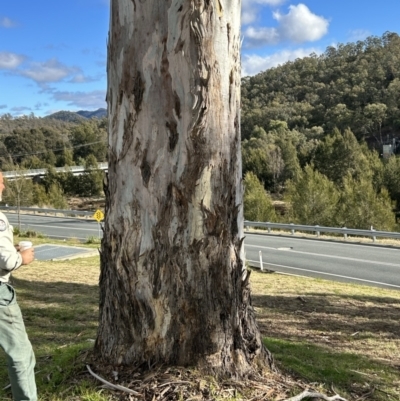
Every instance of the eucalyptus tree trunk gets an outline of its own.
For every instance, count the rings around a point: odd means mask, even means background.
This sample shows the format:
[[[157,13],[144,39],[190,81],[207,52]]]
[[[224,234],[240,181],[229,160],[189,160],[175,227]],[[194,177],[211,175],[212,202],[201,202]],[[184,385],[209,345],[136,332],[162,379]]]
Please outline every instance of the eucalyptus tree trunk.
[[[112,0],[108,53],[109,172],[106,188],[106,215],[101,254],[100,313],[96,350],[105,361],[116,364],[149,366],[159,364],[198,366],[214,372],[242,375],[251,370],[254,359],[265,355],[251,305],[248,278],[243,259],[243,225],[239,113],[240,101],[240,0]]]

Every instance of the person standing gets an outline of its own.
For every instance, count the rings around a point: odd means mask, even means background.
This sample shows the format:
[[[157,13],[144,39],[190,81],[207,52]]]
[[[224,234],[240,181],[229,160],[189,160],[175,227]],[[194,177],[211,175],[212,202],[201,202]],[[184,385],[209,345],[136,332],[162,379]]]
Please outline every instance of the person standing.
[[[0,211],[0,345],[6,353],[7,359],[7,363],[13,397],[15,401],[37,401],[37,394],[34,369],[36,361],[34,353],[26,332],[20,308],[17,302],[15,290],[9,283],[11,272],[17,269],[22,265],[29,265],[34,259],[34,251],[33,247],[20,251],[13,243],[13,230],[6,216]],[[5,188],[3,175],[0,171],[0,202]]]

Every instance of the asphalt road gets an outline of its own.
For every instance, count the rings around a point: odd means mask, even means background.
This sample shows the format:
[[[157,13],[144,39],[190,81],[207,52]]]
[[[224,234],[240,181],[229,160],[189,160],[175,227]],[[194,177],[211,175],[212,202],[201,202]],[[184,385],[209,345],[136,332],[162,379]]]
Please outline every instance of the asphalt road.
[[[295,238],[288,236],[261,235],[246,233],[245,246],[247,260],[252,266],[260,267],[259,252],[261,252],[264,269],[283,273],[322,278],[332,280],[369,285],[400,290],[400,249],[378,246]],[[40,232],[52,238],[74,238],[84,241],[91,237],[101,237],[102,233],[98,223],[94,220],[64,218],[49,216],[28,215],[21,215],[22,229]],[[9,213],[7,217],[12,225],[17,226],[17,215]]]
[[[247,232],[245,242],[246,257],[251,266],[260,267],[260,261],[259,252],[261,252],[264,269],[290,274],[322,278],[331,280],[375,286],[400,290],[400,249],[378,246],[316,240],[267,235],[248,234]]]
[[[79,240],[84,241],[91,237],[101,237],[102,233],[101,228],[99,231],[99,225],[96,220],[82,219],[64,218],[52,216],[39,216],[27,214],[21,214],[21,228],[23,231],[32,230],[52,238],[62,239],[67,238],[75,238]],[[18,219],[16,214],[10,213],[6,213],[7,217],[9,221],[14,227],[18,227]]]

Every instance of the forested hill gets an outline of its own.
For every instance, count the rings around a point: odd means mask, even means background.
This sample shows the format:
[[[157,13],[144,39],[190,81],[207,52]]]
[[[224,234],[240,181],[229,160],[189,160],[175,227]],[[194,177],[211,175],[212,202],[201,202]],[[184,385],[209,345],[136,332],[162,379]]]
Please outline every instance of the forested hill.
[[[399,135],[400,127],[400,37],[395,33],[387,32],[381,37],[369,37],[365,40],[354,43],[341,44],[336,47],[328,47],[321,56],[313,55],[268,70],[253,77],[242,78],[242,139],[249,139],[256,125],[268,131],[271,120],[285,121],[290,129],[295,129],[309,137],[320,138],[329,133],[336,127],[341,131],[349,127],[359,140],[368,138],[377,147],[395,135]]]
[[[31,114],[18,117],[14,117],[10,114],[6,114],[0,115],[0,143],[5,136],[12,134],[15,130],[48,129],[63,132],[68,131],[77,125],[82,124],[91,120],[98,120],[99,123],[107,117],[107,110],[103,108],[100,108],[94,111],[90,111],[82,110],[77,112],[65,111],[60,111],[49,115],[45,117],[36,117],[32,112]]]
[[[242,153],[245,193],[244,202],[246,219],[256,221],[275,221],[279,219],[304,224],[386,229],[394,229],[396,220],[392,210],[397,210],[397,222],[400,222],[400,37],[395,33],[386,32],[382,37],[370,37],[363,41],[330,47],[321,56],[313,55],[268,70],[253,77],[247,77],[242,79]],[[276,215],[271,198],[284,201],[283,216]]]
[[[321,56],[313,55],[268,70],[256,76],[242,79],[242,160],[245,192],[244,197],[245,218],[254,221],[280,221],[323,226],[343,226],[354,228],[400,231],[400,37],[395,33],[386,33],[381,37],[371,37],[363,41],[330,47]],[[68,195],[101,193],[102,179],[95,171],[87,182],[78,181],[67,175],[55,177],[50,171],[53,166],[83,165],[95,166],[96,162],[106,160],[107,148],[107,119],[81,112],[77,113],[63,112],[49,118],[38,118],[33,115],[15,118],[9,115],[0,116],[0,169],[50,168],[48,177],[44,180],[45,196],[41,184],[27,192],[36,196],[35,205],[53,199],[50,204],[59,205],[60,193]]]
[[[54,119],[63,121],[74,122],[81,122],[87,119],[95,118],[99,118],[99,119],[103,118],[107,116],[107,110],[104,108],[100,108],[94,111],[90,111],[82,110],[77,112],[63,111],[57,112],[49,115],[44,118],[47,119]]]

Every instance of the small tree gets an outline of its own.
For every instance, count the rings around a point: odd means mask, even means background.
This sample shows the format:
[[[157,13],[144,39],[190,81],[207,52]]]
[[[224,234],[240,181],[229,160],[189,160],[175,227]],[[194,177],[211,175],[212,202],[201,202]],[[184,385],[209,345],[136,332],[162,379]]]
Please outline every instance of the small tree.
[[[339,198],[339,194],[335,185],[324,175],[314,170],[312,166],[307,165],[298,180],[292,180],[287,183],[286,200],[290,205],[290,209],[289,216],[296,222],[302,224],[327,226],[334,224],[336,208]]]
[[[367,119],[366,125],[368,130],[375,138],[379,144],[383,145],[382,134],[382,126],[385,120],[387,113],[387,108],[386,104],[380,103],[373,103],[367,105],[364,109],[364,114]],[[379,138],[375,135],[378,130]]]
[[[338,209],[337,218],[340,225],[350,228],[369,229],[372,227],[378,230],[390,230],[394,229],[395,223],[395,218],[389,194],[387,190],[383,188],[380,193],[376,193],[370,180],[363,178],[360,180],[355,179],[348,175],[344,180],[344,184]]]
[[[81,158],[85,159],[90,154],[94,155],[98,161],[102,161],[106,160],[107,147],[106,146],[106,133],[104,129],[99,127],[97,121],[92,120],[90,121],[86,121],[72,129],[70,136],[70,141],[74,149],[74,159],[77,164]]]
[[[56,209],[66,209],[68,205],[63,192],[62,189],[59,184],[55,183],[50,185],[50,187],[47,193],[49,203]]]
[[[75,164],[73,158],[73,150],[65,147],[60,155],[58,155],[57,160],[57,166],[61,167],[66,166],[72,166]]]
[[[11,179],[5,179],[6,183],[6,191],[4,192],[3,201],[8,204],[12,206],[17,206],[18,228],[21,229],[21,206],[31,206],[33,199],[33,184],[31,178],[25,176],[26,169],[25,171],[17,165],[14,165],[12,169],[15,173],[15,177]]]
[[[33,205],[36,205],[40,207],[49,205],[48,197],[47,194],[46,190],[44,186],[39,184],[34,184],[33,187]]]
[[[392,199],[396,202],[398,211],[400,208],[400,157],[391,156],[385,164],[384,169],[384,183],[388,190]]]
[[[251,172],[245,174],[244,185],[244,216],[246,220],[266,222],[269,221],[276,221],[277,217],[274,209],[270,195],[265,191],[264,187],[255,174]]]
[[[313,162],[316,170],[323,174],[336,184],[340,185],[343,179],[348,173],[357,178],[363,175],[369,167],[367,158],[363,155],[361,147],[358,143],[356,138],[352,132],[347,128],[342,134],[337,128],[332,133],[325,138],[316,148]]]

